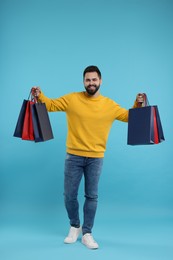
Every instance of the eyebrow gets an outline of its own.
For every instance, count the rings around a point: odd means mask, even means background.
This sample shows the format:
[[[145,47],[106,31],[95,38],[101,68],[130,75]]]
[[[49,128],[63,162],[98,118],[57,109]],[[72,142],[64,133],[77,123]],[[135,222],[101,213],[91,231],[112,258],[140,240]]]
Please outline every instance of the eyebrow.
[[[93,80],[97,80],[96,76],[95,78],[87,78],[84,80],[90,80],[88,81],[92,80],[95,81]]]

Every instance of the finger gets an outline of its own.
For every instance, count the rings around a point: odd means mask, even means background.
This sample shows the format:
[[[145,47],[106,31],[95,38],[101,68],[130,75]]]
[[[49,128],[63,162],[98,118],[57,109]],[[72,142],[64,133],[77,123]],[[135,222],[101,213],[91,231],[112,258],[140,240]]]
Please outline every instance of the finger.
[[[137,97],[143,97],[145,95],[142,93],[138,93]]]

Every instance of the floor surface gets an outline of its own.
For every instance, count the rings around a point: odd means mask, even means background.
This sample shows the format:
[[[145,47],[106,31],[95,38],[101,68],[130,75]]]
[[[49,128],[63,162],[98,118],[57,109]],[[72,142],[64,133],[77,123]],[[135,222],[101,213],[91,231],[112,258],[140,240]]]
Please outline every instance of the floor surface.
[[[82,256],[83,260],[87,259],[94,260],[100,259],[135,260],[173,260],[173,222],[172,213],[168,212],[157,212],[157,214],[146,214],[146,211],[140,211],[140,215],[137,209],[129,211],[119,209],[116,213],[112,213],[111,216],[103,212],[97,215],[94,231],[94,237],[100,246],[98,250],[88,250],[81,242],[80,238],[75,244],[69,245],[64,244],[63,240],[68,231],[65,221],[61,213],[58,219],[60,223],[55,222],[50,219],[50,221],[44,222],[39,225],[20,225],[20,223],[16,224],[5,224],[1,227],[0,234],[0,260],[37,260],[78,259]],[[110,208],[108,210],[108,211],[110,215]]]

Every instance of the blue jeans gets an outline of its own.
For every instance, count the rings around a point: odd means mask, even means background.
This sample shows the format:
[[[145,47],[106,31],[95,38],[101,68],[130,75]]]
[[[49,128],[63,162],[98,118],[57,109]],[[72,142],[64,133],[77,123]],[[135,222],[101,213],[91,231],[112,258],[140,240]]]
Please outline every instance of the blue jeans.
[[[80,227],[79,211],[78,194],[79,185],[83,176],[84,176],[85,196],[85,200],[83,208],[84,219],[82,227],[82,231],[83,235],[87,233],[92,233],[92,228],[94,224],[94,220],[97,207],[98,191],[98,184],[102,168],[103,158],[92,158],[80,156],[73,155],[67,153],[65,161],[65,170],[64,189],[64,193],[65,205],[68,215],[70,221],[70,225],[74,227]]]

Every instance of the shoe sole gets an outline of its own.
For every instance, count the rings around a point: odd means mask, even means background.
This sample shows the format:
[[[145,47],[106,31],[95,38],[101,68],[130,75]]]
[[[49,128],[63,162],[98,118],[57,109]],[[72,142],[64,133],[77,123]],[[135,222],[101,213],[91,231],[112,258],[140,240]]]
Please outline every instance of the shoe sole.
[[[95,250],[99,248],[99,246],[96,247],[92,247],[85,244],[86,243],[82,241],[82,244],[86,246],[88,249],[92,249]]]

